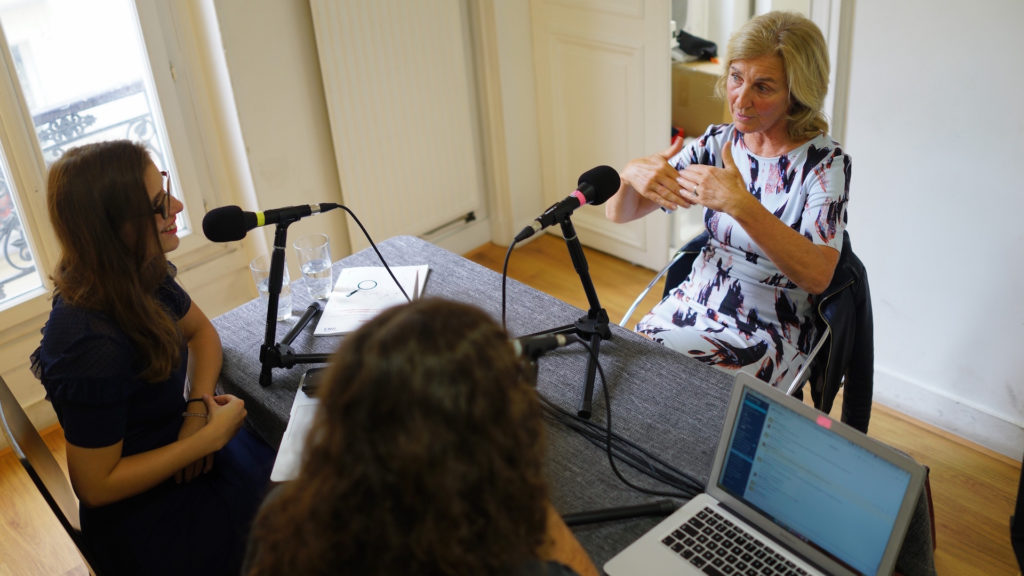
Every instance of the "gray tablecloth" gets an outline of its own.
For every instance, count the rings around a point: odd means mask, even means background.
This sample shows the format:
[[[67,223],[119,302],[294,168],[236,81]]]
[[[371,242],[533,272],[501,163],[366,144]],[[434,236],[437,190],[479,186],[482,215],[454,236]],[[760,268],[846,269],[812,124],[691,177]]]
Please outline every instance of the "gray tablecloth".
[[[732,378],[613,324],[611,339],[601,343],[599,355],[611,401],[613,431],[642,445],[672,465],[705,482],[711,467],[731,389]],[[309,365],[274,370],[272,386],[259,386],[259,350],[265,336],[265,315],[257,298],[213,320],[224,345],[223,389],[245,399],[251,426],[274,447],[280,444],[300,377]],[[643,503],[658,499],[628,488],[613,474],[604,451],[560,424],[548,426],[548,472],[554,506],[564,514],[609,507]],[[378,247],[390,266],[428,264],[431,269],[424,293],[474,304],[501,319],[501,275],[415,237],[401,236],[384,241]],[[512,335],[535,333],[574,323],[586,312],[511,279],[507,283],[507,326]],[[579,345],[554,351],[539,360],[538,390],[552,402],[573,413],[579,408],[584,389],[588,355]],[[579,526],[573,530],[598,566],[657,523],[659,518],[637,519]],[[295,353],[329,353],[339,345],[342,337],[314,337],[309,326],[291,344]],[[377,255],[369,248],[335,263],[335,272],[342,267],[381,265]],[[931,564],[930,535],[926,505],[916,530],[929,539],[916,547],[926,549],[925,560],[914,562],[927,569]],[[594,388],[592,421],[604,424],[606,407],[599,376]],[[296,316],[311,302],[300,279],[291,285]],[[629,481],[658,490],[668,489],[620,465]],[[281,322],[278,327],[278,340],[289,331],[294,322]],[[926,575],[927,570],[905,570]]]

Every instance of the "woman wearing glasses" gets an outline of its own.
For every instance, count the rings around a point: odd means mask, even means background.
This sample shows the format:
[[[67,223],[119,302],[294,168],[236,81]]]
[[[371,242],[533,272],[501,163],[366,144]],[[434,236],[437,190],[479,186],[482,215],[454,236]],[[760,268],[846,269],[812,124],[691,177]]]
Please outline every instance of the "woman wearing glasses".
[[[248,525],[266,489],[273,452],[241,427],[247,413],[240,398],[214,394],[222,360],[220,338],[206,316],[174,279],[176,270],[164,255],[178,247],[176,218],[184,206],[170,194],[169,177],[157,169],[143,146],[127,141],[111,141],[73,148],[50,167],[47,191],[48,211],[61,247],[60,260],[52,276],[54,286],[53,307],[32,363],[65,432],[69,473],[80,502],[82,529],[97,571],[102,574],[234,574],[238,573]]]

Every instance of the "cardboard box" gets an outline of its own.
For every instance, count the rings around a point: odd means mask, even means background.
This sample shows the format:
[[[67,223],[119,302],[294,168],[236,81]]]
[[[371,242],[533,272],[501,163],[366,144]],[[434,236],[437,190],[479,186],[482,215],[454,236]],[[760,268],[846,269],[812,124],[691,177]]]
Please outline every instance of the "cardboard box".
[[[672,62],[672,122],[674,127],[681,129],[686,137],[699,137],[710,124],[728,123],[732,121],[727,104],[723,99],[715,96],[714,87],[719,77],[724,72],[724,64],[709,62]]]

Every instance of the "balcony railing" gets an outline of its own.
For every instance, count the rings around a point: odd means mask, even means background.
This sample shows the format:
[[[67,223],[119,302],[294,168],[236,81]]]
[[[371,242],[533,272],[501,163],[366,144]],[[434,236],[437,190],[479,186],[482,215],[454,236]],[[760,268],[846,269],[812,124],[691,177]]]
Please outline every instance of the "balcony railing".
[[[56,160],[69,148],[85,143],[117,139],[129,139],[144,144],[158,166],[165,167],[164,155],[144,85],[141,81],[129,84],[33,115],[33,121],[47,165]]]
[[[66,150],[82,144],[115,139],[129,139],[143,144],[148,149],[156,166],[167,167],[164,152],[143,82],[139,81],[34,114],[33,121],[45,162],[49,165],[60,157]],[[0,301],[7,297],[4,286],[35,273],[36,267],[20,219],[15,209],[6,175],[0,170],[0,249],[4,253],[0,263]]]

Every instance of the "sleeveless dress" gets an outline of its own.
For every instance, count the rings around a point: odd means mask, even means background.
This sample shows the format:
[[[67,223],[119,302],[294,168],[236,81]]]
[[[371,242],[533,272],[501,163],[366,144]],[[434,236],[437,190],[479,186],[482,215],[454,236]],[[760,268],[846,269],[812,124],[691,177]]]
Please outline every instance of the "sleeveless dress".
[[[268,486],[274,450],[243,428],[227,445],[215,454],[212,471],[180,485],[172,478],[143,493],[99,508],[80,507],[83,535],[101,574],[238,574],[250,524]],[[175,442],[183,421],[188,350],[183,342],[182,360],[168,380],[155,384],[138,379],[139,359],[129,337],[105,313],[70,306],[57,295],[43,333],[41,345],[32,355],[33,372],[41,379],[69,444],[85,448],[99,448],[123,441],[123,456],[130,456]],[[169,274],[158,289],[158,298],[176,321],[183,317],[191,305],[191,299]]]
[[[697,257],[689,276],[638,322],[634,330],[709,365],[725,371],[745,370],[776,387],[788,383],[802,367],[816,339],[811,296],[788,279],[729,215],[705,208],[703,218],[711,239]],[[851,160],[831,138],[821,134],[784,155],[772,158],[757,156],[745,147],[741,133],[731,124],[710,126],[706,132],[669,161],[678,171],[693,163],[723,167],[721,152],[725,142],[732,141],[732,158],[749,190],[771,213],[815,244],[831,246],[840,252],[846,222]]]

